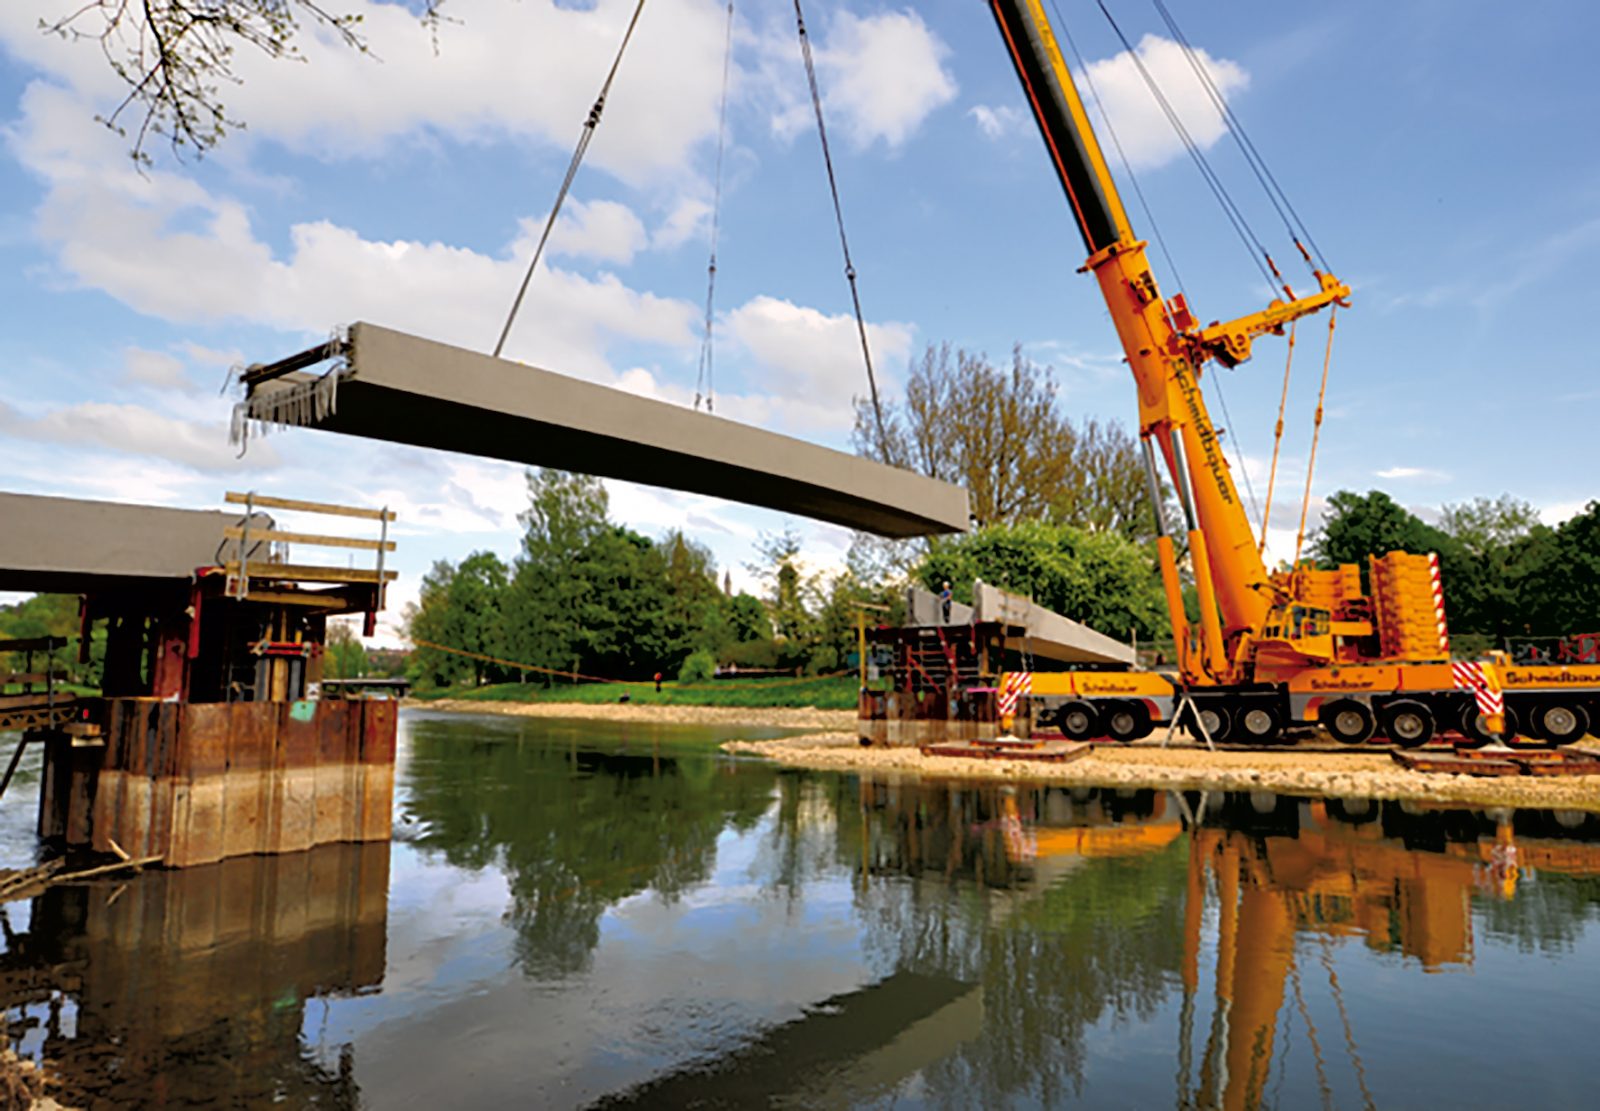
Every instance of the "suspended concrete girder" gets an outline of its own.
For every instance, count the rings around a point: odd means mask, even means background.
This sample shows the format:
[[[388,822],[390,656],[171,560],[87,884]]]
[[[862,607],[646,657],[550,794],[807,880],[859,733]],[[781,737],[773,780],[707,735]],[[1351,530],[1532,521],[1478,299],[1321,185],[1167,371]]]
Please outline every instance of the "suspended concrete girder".
[[[703,494],[792,513],[894,538],[963,531],[969,520],[966,490],[914,473],[704,413],[366,323],[351,325],[345,339],[245,372],[246,397],[239,414],[248,420],[308,426],[358,436],[577,472]],[[321,374],[312,368],[328,360],[343,360]]]

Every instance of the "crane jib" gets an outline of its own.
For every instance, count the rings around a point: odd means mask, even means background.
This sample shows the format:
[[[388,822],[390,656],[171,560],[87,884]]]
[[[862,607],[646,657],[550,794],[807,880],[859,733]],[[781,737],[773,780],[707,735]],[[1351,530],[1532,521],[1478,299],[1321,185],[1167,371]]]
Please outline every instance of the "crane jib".
[[[1089,255],[1093,255],[1123,238],[1124,228],[1119,228],[1118,201],[1114,194],[1109,195],[1095,165],[1100,158],[1085,147],[1087,129],[1074,122],[1076,91],[1063,85],[1072,81],[1041,11],[1035,13],[1029,0],[990,0],[990,5],[1060,179],[1070,201]]]

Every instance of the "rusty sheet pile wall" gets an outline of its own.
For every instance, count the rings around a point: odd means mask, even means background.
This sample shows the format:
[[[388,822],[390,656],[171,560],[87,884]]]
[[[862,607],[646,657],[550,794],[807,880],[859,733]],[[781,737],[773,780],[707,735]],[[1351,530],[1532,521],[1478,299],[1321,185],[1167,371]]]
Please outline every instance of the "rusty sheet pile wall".
[[[108,699],[103,747],[52,746],[48,751],[40,804],[39,833],[69,846],[114,852],[113,844],[134,857],[160,856],[167,867],[185,867],[245,854],[293,852],[326,843],[388,840],[390,830],[397,703],[387,700],[191,704],[143,699]]]

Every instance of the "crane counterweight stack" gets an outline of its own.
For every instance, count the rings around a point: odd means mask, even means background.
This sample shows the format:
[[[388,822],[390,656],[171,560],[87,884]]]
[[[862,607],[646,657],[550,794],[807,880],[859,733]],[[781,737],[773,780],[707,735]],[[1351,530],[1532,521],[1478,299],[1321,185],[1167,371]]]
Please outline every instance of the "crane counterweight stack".
[[[1201,377],[1208,362],[1232,368],[1250,359],[1256,338],[1282,334],[1300,318],[1326,309],[1330,314],[1349,303],[1350,288],[1313,264],[1316,291],[1297,297],[1266,257],[1284,298],[1239,319],[1200,327],[1183,296],[1163,298],[1142,241],[1135,234],[1041,0],[990,0],[990,5],[1089,255],[1081,268],[1096,277],[1137,389],[1141,443],[1158,525],[1157,553],[1176,649],[1179,680],[1210,736],[1271,744],[1294,722],[1320,722],[1339,741],[1363,743],[1380,730],[1406,746],[1422,745],[1443,730],[1459,730],[1465,744],[1483,744],[1504,733],[1556,744],[1578,739],[1600,715],[1600,666],[1563,669],[1562,676],[1483,663],[1478,686],[1459,682],[1452,670],[1438,557],[1395,552],[1373,557],[1369,569],[1370,594],[1363,592],[1359,567],[1268,569],[1207,408]],[[1051,717],[1075,738],[1102,734],[1104,722],[1136,708],[1146,734],[1160,719],[1160,708],[1174,704],[1172,686],[1161,676],[1130,677],[1114,698],[1087,694],[1069,672],[1033,676],[1035,719]],[[1164,513],[1158,461],[1177,493],[1199,614],[1198,628],[1185,616],[1177,545]],[[1506,693],[1503,715],[1485,712],[1479,696],[1484,685]]]

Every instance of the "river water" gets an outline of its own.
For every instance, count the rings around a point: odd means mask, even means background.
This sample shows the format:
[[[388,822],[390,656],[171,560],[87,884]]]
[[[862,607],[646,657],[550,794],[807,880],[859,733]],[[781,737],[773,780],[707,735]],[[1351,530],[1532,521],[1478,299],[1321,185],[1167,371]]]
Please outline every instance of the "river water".
[[[1600,1060],[1592,1048],[1600,988],[1600,818],[1571,812],[1479,812],[1243,795],[901,783],[786,770],[716,752],[716,730],[407,713],[401,717],[395,840],[63,888],[4,908],[0,987],[10,1046],[60,1075],[62,1101],[86,1106],[647,1107],[1593,1107]],[[36,767],[27,763],[0,812],[0,853],[10,865],[29,859]]]

